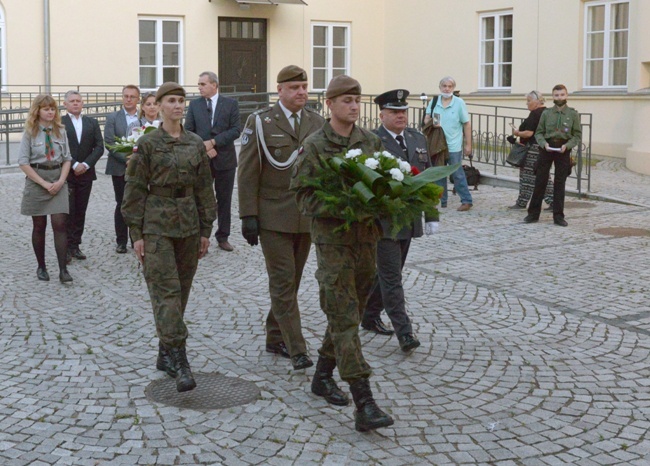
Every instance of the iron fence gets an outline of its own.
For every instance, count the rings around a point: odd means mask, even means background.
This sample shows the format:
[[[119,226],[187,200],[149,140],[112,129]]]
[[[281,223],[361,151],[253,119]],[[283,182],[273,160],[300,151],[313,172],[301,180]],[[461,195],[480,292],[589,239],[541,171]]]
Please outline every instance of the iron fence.
[[[528,110],[523,108],[485,105],[468,103],[472,129],[474,162],[482,165],[484,170],[491,170],[495,176],[512,175],[513,171],[506,161],[510,146],[505,138],[511,133],[510,122],[518,127],[522,120],[528,116]],[[577,192],[582,193],[586,186],[586,192],[591,190],[591,164],[592,114],[581,113],[582,142],[575,151],[577,164],[570,178],[575,179]],[[121,108],[121,86],[114,91],[100,90],[80,92],[84,99],[84,113],[97,119],[103,128],[107,115]],[[242,127],[251,113],[276,103],[277,93],[225,92],[226,86],[220,88],[227,96],[238,100]],[[4,140],[6,151],[6,164],[10,165],[9,142],[10,134],[23,132],[29,104],[22,108],[0,110],[0,140]],[[361,102],[359,126],[371,130],[376,129],[381,123],[378,106],[373,102],[375,95],[362,95]],[[408,113],[410,127],[420,128],[424,116],[427,100],[417,97],[411,98]],[[310,93],[307,105],[327,118],[329,114],[323,93]],[[15,103],[25,102],[28,96],[35,97],[36,93],[21,93],[13,98]],[[67,88],[54,96],[61,101],[66,90],[79,88],[83,86],[60,86]],[[187,96],[188,102],[200,96],[195,92]],[[3,92],[3,103],[6,96]]]

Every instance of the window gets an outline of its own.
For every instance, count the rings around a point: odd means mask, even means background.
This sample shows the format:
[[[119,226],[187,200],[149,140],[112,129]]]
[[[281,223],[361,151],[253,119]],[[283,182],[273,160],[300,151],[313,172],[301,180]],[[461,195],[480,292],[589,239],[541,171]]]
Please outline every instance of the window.
[[[479,65],[480,75],[479,80],[481,88],[498,89],[510,89],[512,81],[512,53],[513,19],[512,11],[503,13],[483,15],[480,18],[480,61]]]
[[[5,18],[4,11],[2,6],[0,3],[0,89],[6,90],[6,39]]]
[[[602,1],[586,3],[586,21],[584,87],[614,87],[625,88],[627,84],[628,44],[629,26],[629,3],[625,1]]]
[[[140,18],[139,23],[139,66],[140,88],[145,89],[155,89],[163,83],[169,81],[182,83],[182,23],[180,19]]]
[[[312,26],[312,90],[325,90],[329,82],[333,77],[344,74],[349,74],[350,27],[346,24],[326,23],[314,23]]]

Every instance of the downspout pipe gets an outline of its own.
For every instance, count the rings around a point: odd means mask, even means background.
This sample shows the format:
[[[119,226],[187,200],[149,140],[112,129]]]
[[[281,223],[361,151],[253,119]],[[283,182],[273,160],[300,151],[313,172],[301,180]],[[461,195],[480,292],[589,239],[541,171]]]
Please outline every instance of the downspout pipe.
[[[44,23],[43,27],[44,31],[44,67],[45,89],[45,93],[51,93],[51,74],[50,51],[50,4],[49,0],[44,0]]]

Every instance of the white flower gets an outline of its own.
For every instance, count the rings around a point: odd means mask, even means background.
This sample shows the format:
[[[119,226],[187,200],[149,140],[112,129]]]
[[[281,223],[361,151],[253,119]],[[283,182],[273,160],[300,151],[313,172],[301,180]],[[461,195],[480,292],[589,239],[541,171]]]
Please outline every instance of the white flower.
[[[360,149],[352,149],[347,152],[345,156],[346,159],[355,158],[361,155],[362,154],[362,150]]]
[[[401,160],[398,161],[400,170],[404,173],[410,173],[411,171],[411,166],[408,162]]]
[[[374,152],[373,155],[374,158],[377,159],[382,155],[381,152]]]
[[[364,164],[369,168],[373,170],[375,170],[377,169],[379,165],[379,161],[377,159],[371,158],[367,158]]]
[[[402,172],[398,168],[394,168],[389,171],[389,172],[394,180],[398,181],[402,181],[404,178],[404,176]]]
[[[129,135],[126,140],[128,142],[134,142],[138,139],[133,135]]]
[[[394,159],[395,157],[390,153],[386,151],[383,151],[382,154],[385,157],[390,159]]]

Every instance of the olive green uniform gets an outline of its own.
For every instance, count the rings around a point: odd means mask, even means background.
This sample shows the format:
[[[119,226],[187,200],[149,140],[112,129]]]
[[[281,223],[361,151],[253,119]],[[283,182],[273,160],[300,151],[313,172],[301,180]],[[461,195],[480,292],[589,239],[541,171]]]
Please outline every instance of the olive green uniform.
[[[308,257],[311,244],[309,232],[309,219],[300,214],[295,199],[295,193],[289,190],[292,168],[288,161],[306,137],[322,127],[324,120],[320,115],[306,108],[302,110],[297,135],[279,104],[255,113],[248,118],[243,134],[239,158],[238,177],[239,218],[254,216],[258,218],[260,231],[260,240],[266,264],[271,302],[271,307],[266,320],[266,344],[275,344],[284,342],[291,356],[306,353],[306,343],[302,333],[297,295],[305,263]],[[263,138],[258,138],[257,121],[261,124]]]
[[[296,200],[302,213],[311,217],[311,236],[316,248],[318,269],[315,275],[319,283],[321,307],[329,320],[322,346],[319,350],[320,356],[327,359],[335,359],[342,379],[350,383],[370,377],[371,371],[363,356],[358,332],[358,328],[375,274],[376,247],[381,234],[377,224],[352,223],[350,230],[334,233],[335,229],[343,224],[344,220],[326,214],[322,202],[314,196],[313,188],[304,187],[301,179],[314,177],[321,162],[319,157],[326,159],[350,149],[361,149],[365,154],[383,150],[381,140],[375,135],[355,125],[349,138],[339,136],[327,121],[322,129],[311,135],[305,142],[292,176],[291,189],[296,191]]]
[[[151,298],[158,337],[167,348],[183,346],[188,334],[183,318],[193,278],[196,271],[201,237],[209,238],[216,215],[216,207],[208,158],[202,140],[197,136],[184,130],[178,139],[171,136],[162,127],[145,135],[138,141],[138,150],[133,155],[127,167],[125,195],[121,208],[133,241],[144,239],[144,274]]]

